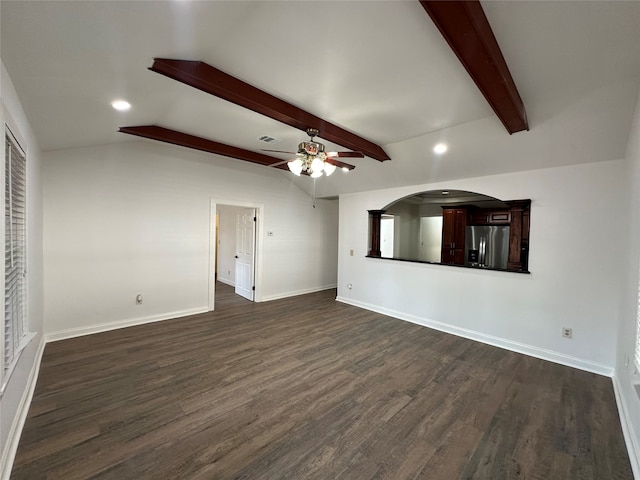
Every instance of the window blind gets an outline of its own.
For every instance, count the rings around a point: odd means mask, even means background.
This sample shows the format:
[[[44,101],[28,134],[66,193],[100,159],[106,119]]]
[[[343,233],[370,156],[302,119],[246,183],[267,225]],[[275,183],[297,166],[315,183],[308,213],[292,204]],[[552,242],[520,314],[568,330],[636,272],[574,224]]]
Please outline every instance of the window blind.
[[[11,367],[17,356],[21,341],[25,335],[25,293],[26,251],[26,157],[13,136],[7,131],[5,147],[5,272],[4,323],[4,350],[3,355],[4,373]]]

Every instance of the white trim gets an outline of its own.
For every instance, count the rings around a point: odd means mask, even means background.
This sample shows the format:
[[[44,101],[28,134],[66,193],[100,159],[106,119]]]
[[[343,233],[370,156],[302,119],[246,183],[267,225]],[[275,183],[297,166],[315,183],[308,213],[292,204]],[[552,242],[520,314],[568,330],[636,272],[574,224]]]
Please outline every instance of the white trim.
[[[0,465],[2,469],[0,472],[0,479],[4,480],[8,480],[10,476],[21,435],[32,400],[39,372],[45,345],[45,340],[42,336],[41,338],[27,382],[27,387],[24,392],[10,430],[7,439],[1,458]]]
[[[17,352],[13,361],[9,367],[4,373],[4,377],[2,379],[2,384],[0,387],[0,399],[4,394],[5,390],[9,382],[11,376],[21,357],[24,350],[31,341],[36,337],[36,333],[32,332],[26,332],[21,339],[18,347]]]
[[[576,357],[518,342],[451,325],[441,322],[424,318],[371,304],[338,296],[336,301],[362,308],[437,330],[523,354],[597,374],[609,377],[613,377],[614,369],[610,366],[589,361]]]
[[[332,284],[323,286],[300,290],[288,292],[265,296],[263,297],[262,301],[270,301],[280,299],[317,292],[337,288],[337,284]]]
[[[213,198],[210,199],[209,222],[209,253],[208,276],[208,311],[213,311],[215,307],[215,285],[217,248],[216,229],[217,206]]]
[[[49,332],[44,335],[47,342],[52,342],[87,335],[109,331],[127,327],[150,323],[177,318],[204,313],[208,311],[207,307],[196,308],[143,317],[139,317],[130,319],[104,323],[85,327],[80,327],[62,330],[54,332]]]
[[[14,120],[9,108],[5,105],[4,101],[0,102],[3,113],[3,118],[5,126],[10,130],[12,135],[18,144],[25,157],[27,156],[28,150],[27,148],[28,144],[24,136],[23,136],[20,128],[18,128],[18,123]]]
[[[13,144],[22,156],[24,160],[24,223],[22,287],[22,336],[19,340],[19,344],[15,348],[13,361],[7,366],[4,362],[6,353],[4,347],[6,343],[4,336],[6,318],[4,307],[1,314],[2,322],[2,330],[0,334],[0,397],[3,393],[24,348],[37,335],[29,330],[29,278],[28,274],[29,256],[29,229],[28,225],[30,196],[28,184],[29,170],[29,163],[27,159],[27,144],[13,119],[3,103],[2,104],[4,119],[4,133],[2,138],[3,150],[3,160],[1,176],[3,188],[6,187],[6,177],[5,172],[7,161],[11,162],[11,154],[8,159],[4,156],[7,146],[6,137],[10,137],[9,146],[10,152]],[[5,238],[7,225],[3,214],[1,224],[3,233],[2,240],[3,253],[6,249]],[[5,292],[5,284],[6,270],[0,281],[0,289]],[[0,203],[2,210],[6,213],[5,193]],[[13,252],[11,262],[13,265]]]
[[[217,281],[223,283],[232,287],[235,287],[235,284],[229,279],[219,277],[218,276]]]
[[[210,233],[209,248],[209,274],[208,297],[208,311],[213,311],[215,308],[215,266],[216,250],[217,246],[215,240],[215,222],[218,205],[223,205],[256,209],[256,230],[255,245],[254,268],[255,283],[254,302],[260,302],[265,300],[262,297],[262,275],[263,253],[264,212],[264,205],[257,203],[241,201],[217,199],[211,196],[210,201],[209,228]]]
[[[636,480],[640,480],[640,445],[637,443],[640,438],[640,432],[636,432],[628,413],[628,409],[625,398],[622,394],[622,388],[619,382],[618,376],[614,374],[612,379],[614,392],[621,424],[622,430],[626,445],[633,473]]]

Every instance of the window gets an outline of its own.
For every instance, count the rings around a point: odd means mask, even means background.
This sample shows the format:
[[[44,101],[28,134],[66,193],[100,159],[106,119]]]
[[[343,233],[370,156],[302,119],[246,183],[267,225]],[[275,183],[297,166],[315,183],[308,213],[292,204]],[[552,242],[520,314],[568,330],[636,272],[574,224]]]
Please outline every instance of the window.
[[[26,156],[12,133],[7,128],[5,138],[5,213],[4,234],[5,274],[3,348],[3,364],[2,377],[5,383],[18,357],[19,353],[26,343],[25,312],[26,298]]]

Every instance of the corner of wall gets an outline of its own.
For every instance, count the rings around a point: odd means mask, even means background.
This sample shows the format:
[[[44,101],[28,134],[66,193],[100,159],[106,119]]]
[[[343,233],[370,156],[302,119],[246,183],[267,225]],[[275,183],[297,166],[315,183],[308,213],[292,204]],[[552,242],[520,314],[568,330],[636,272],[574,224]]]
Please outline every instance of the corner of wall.
[[[625,399],[622,386],[616,372],[612,379],[616,401],[621,422],[621,425],[631,465],[635,478],[640,480],[640,440],[640,432],[636,430],[640,427],[635,425],[631,418],[629,408]],[[640,396],[640,383],[636,388]]]

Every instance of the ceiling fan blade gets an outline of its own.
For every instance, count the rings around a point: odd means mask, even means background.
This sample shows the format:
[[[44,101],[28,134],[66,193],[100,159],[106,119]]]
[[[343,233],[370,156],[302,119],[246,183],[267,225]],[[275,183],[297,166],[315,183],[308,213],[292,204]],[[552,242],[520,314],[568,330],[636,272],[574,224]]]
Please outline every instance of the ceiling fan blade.
[[[266,166],[272,166],[288,171],[288,167],[284,166],[279,158],[274,157],[218,142],[156,125],[144,125],[142,126],[134,126],[120,127],[119,132],[185,147],[206,152],[233,158]]]
[[[348,164],[335,159],[335,157],[329,157],[324,161],[327,163],[334,165],[338,168],[352,170],[356,168],[354,165]]]
[[[276,150],[266,149],[260,149],[260,151],[271,152],[275,153],[279,153],[295,155],[296,153],[297,152],[285,151]]]
[[[364,158],[364,154],[362,152],[356,151],[340,151],[338,152],[328,152],[326,153],[327,157],[342,158]]]
[[[292,160],[282,160],[284,161],[274,163],[269,165],[271,167],[280,167],[282,165],[287,164],[287,163]]]

